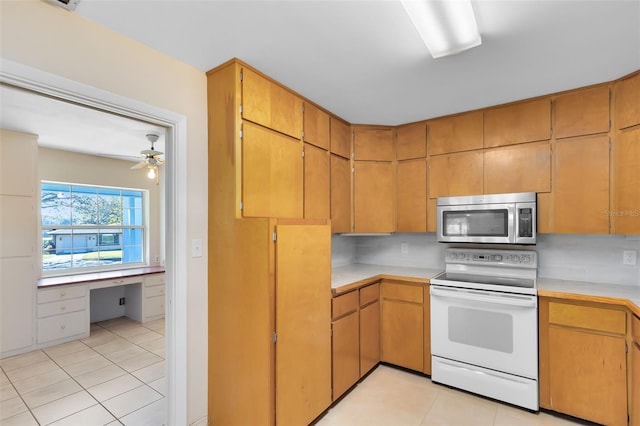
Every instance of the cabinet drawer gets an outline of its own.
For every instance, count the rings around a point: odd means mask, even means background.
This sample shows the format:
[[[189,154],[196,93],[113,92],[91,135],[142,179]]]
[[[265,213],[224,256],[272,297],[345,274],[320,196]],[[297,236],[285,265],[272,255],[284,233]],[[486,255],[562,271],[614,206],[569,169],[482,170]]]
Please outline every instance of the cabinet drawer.
[[[380,286],[377,282],[376,284],[371,285],[361,288],[359,292],[360,303],[360,307],[363,307],[376,301],[379,300],[380,294]]]
[[[87,316],[87,310],[40,319],[37,322],[37,339],[38,343],[53,341],[71,336],[89,333],[89,320]]]
[[[147,287],[152,286],[161,285],[165,284],[165,274],[163,273],[161,274],[157,274],[147,275],[145,278],[145,284]]]
[[[621,334],[626,334],[626,314],[624,311],[592,306],[587,306],[550,302],[549,305],[549,323],[612,333]]]
[[[632,318],[632,332],[633,340],[640,345],[640,318],[639,318],[634,315]]]
[[[358,297],[359,293],[356,291],[351,291],[351,292],[332,298],[332,319],[334,320],[354,311],[358,310]]]
[[[39,290],[37,292],[37,303],[45,303],[82,297],[85,297],[86,293],[86,286],[82,285],[83,286],[66,286],[58,287],[53,289]]]
[[[164,297],[160,296],[152,297],[146,299],[144,303],[144,318],[147,319],[151,317],[159,316],[160,315],[164,315],[165,309],[164,310],[165,304],[164,306],[165,301]]]
[[[145,297],[149,298],[150,297],[163,296],[164,294],[165,287],[161,285],[155,285],[157,286],[145,287],[144,289],[144,293]]]
[[[50,316],[85,310],[87,306],[87,299],[83,297],[81,298],[77,298],[42,304],[38,304],[37,309],[37,317],[42,318]]]
[[[386,299],[392,299],[416,303],[423,304],[423,287],[419,286],[403,284],[392,282],[394,283],[383,283],[382,292],[382,297]]]

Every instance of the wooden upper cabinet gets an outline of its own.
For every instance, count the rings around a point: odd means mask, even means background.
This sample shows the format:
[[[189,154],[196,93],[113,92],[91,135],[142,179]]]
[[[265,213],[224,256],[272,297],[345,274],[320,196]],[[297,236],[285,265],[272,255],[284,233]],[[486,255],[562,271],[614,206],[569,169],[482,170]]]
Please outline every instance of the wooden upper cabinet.
[[[551,192],[551,150],[548,142],[533,143],[504,147],[484,151],[484,190],[486,194],[522,192]]]
[[[330,219],[330,153],[305,142],[304,147],[304,218]]]
[[[638,73],[617,83],[616,84],[616,118],[617,128],[621,129],[640,124],[640,73]]]
[[[537,100],[524,102],[486,110],[484,114],[484,147],[494,147],[536,141],[549,140],[551,135],[551,102],[549,97]]]
[[[483,152],[479,151],[475,151],[431,157],[429,161],[428,190],[428,196],[432,198],[465,195],[474,195],[483,194]]]
[[[426,232],[427,218],[427,163],[425,158],[397,162],[397,187],[396,191],[397,201],[397,232]]]
[[[330,166],[330,197],[331,203],[330,208],[332,233],[345,233],[351,231],[351,171],[350,160],[331,153]]]
[[[329,150],[330,144],[330,118],[329,114],[310,103],[304,103],[304,135],[303,140],[306,142],[327,150]]]
[[[431,120],[428,124],[429,128],[428,135],[429,155],[436,155],[478,149],[483,148],[483,111],[475,111],[473,112]]]
[[[302,137],[303,120],[302,99],[290,91],[267,78],[262,76],[245,66],[242,70],[242,118],[253,122],[298,139]]]
[[[357,127],[353,128],[354,134],[354,160],[360,160],[383,161],[393,161],[395,156],[393,128],[387,128]]]
[[[351,158],[351,128],[349,124],[330,116],[330,152],[345,158]]]
[[[609,229],[607,212],[609,211],[609,139],[607,135],[600,135],[568,140],[557,141],[555,146],[553,166],[554,184],[554,209],[553,232],[558,233],[576,233],[585,234],[608,233]]]
[[[554,106],[555,121],[554,132],[556,138],[562,138],[609,132],[610,120],[609,107],[610,101],[609,86],[603,86],[563,95],[555,99]]]
[[[425,158],[427,153],[426,126],[425,122],[415,123],[397,127],[397,160],[403,160],[421,158]]]
[[[386,162],[356,161],[354,165],[354,185],[353,189],[354,199],[354,232],[395,232],[395,220],[396,207],[395,206],[393,162]]]
[[[613,226],[613,232],[617,234],[640,234],[640,127],[619,132],[614,142],[614,155],[612,179],[613,206],[610,212]]]
[[[265,128],[245,121],[243,125],[242,177],[243,216],[248,217],[303,218],[303,163],[301,142]]]

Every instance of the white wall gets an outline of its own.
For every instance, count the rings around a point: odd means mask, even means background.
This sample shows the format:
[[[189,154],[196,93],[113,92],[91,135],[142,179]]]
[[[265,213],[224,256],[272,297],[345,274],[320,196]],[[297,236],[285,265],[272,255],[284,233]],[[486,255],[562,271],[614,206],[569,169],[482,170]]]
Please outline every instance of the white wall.
[[[187,153],[188,187],[186,211],[187,219],[187,239],[197,238],[207,241],[207,125],[206,76],[200,71],[160,53],[142,44],[94,23],[76,14],[39,0],[0,1],[0,57],[12,61],[182,115],[187,118]],[[188,308],[187,345],[188,370],[187,379],[188,420],[191,424],[207,415],[207,258],[206,246],[202,257],[187,259],[187,281],[175,284],[186,287]]]
[[[623,250],[635,250],[640,257],[640,237],[619,235],[585,235],[539,234],[537,245],[522,247],[537,251],[539,259],[538,273],[539,277],[640,286],[640,265],[628,266],[622,264]],[[332,263],[334,267],[350,263],[377,264],[444,269],[444,251],[448,245],[436,242],[434,233],[398,233],[387,236],[365,236],[355,237],[332,235]],[[408,244],[408,253],[401,253],[400,243]]]

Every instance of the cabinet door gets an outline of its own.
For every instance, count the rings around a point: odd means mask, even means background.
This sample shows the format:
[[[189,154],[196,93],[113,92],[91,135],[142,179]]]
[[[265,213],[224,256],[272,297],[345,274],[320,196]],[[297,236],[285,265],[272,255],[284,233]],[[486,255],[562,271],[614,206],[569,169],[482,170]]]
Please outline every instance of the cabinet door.
[[[613,204],[611,214],[613,229],[616,234],[640,234],[640,186],[637,182],[640,182],[640,128],[635,128],[618,133],[614,146],[613,193]]]
[[[354,145],[354,160],[383,161],[394,161],[395,155],[393,129],[389,128],[380,128],[354,127],[353,131],[354,137],[353,141]]]
[[[276,413],[277,425],[297,425],[308,424],[331,404],[331,244],[330,229],[328,225],[277,225],[276,262],[276,311],[275,320],[277,336],[276,351]]]
[[[397,232],[426,232],[427,208],[427,166],[426,159],[399,161],[397,167],[397,181],[396,185],[397,203]]]
[[[477,195],[483,193],[483,152],[479,151],[470,152],[437,156],[431,157],[429,161],[429,173],[428,177],[429,197],[432,198],[465,195]]]
[[[549,330],[549,357],[550,393],[552,409],[574,416],[602,424],[613,425],[627,425],[626,370],[626,361],[625,338],[615,337],[551,326]]]
[[[354,224],[355,232],[395,232],[395,204],[393,170],[393,164],[389,162],[378,162],[356,161],[354,165]]]
[[[561,138],[594,134],[608,132],[610,123],[609,108],[610,98],[608,86],[603,86],[560,96],[555,100],[554,105],[555,122],[554,133],[556,138]]]
[[[617,128],[621,129],[640,124],[640,72],[635,75],[620,81],[616,85],[616,116]]]
[[[304,108],[304,141],[329,151],[330,141],[330,121],[329,114],[310,103],[305,103]]]
[[[631,351],[632,365],[632,373],[631,398],[632,404],[630,408],[631,417],[630,422],[630,426],[640,426],[640,341],[635,341],[632,345]]]
[[[245,122],[243,126],[243,138],[242,167],[243,217],[268,217],[303,218],[303,170],[302,143],[290,138],[251,123]]]
[[[403,160],[427,157],[426,123],[421,122],[397,127],[397,160]]]
[[[467,113],[433,120],[429,122],[428,139],[429,151],[430,155],[436,155],[483,148],[483,112],[481,111]]]
[[[554,180],[553,202],[554,210],[553,230],[557,233],[575,233],[586,234],[609,233],[609,218],[607,214],[609,207],[609,136],[599,136],[575,139],[560,140],[556,142],[554,160]]]
[[[349,124],[330,116],[330,148],[331,152],[344,158],[351,158],[351,130]]]
[[[330,219],[330,155],[328,151],[316,147],[305,143],[304,154],[304,218]]]
[[[551,192],[551,152],[549,143],[544,143],[525,144],[488,150],[484,152],[484,191],[488,194],[524,192]]]
[[[290,91],[270,80],[245,67],[242,71],[242,118],[293,137],[297,139],[301,138],[303,122],[302,100]]]
[[[348,315],[333,322],[332,353],[333,373],[332,371],[333,385],[332,399],[336,400],[347,390],[358,381],[360,377],[359,352],[359,317],[357,311]]]
[[[331,203],[330,207],[332,232],[335,233],[351,232],[351,173],[350,160],[331,154],[330,165],[331,169],[330,186],[330,195]]]
[[[380,359],[380,302],[376,301],[360,309],[360,376],[364,375],[379,363]]]
[[[550,139],[551,129],[551,106],[550,97],[538,100],[513,104],[484,111],[484,147],[494,147]]]
[[[414,370],[423,371],[423,308],[421,304],[408,303],[401,301],[383,299],[382,304],[381,333],[381,349],[382,361]]]

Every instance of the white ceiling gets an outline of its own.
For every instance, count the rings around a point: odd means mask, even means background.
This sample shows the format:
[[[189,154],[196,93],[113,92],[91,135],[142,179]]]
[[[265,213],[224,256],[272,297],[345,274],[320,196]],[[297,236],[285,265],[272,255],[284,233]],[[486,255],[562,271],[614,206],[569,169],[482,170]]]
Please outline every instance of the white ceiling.
[[[205,72],[233,57],[237,57],[352,123],[396,125],[570,89],[615,79],[640,68],[640,0],[472,0],[483,42],[481,46],[451,57],[432,59],[399,1],[385,0],[259,1],[179,0],[81,0],[74,13],[113,29]],[[102,152],[107,149],[101,131],[94,131],[91,138]],[[142,145],[120,155],[131,156],[144,147],[144,130],[138,129],[135,139],[143,138]],[[71,116],[73,127],[83,121]],[[3,95],[2,106],[3,122],[6,108]],[[86,136],[79,143],[87,145],[90,138]]]

